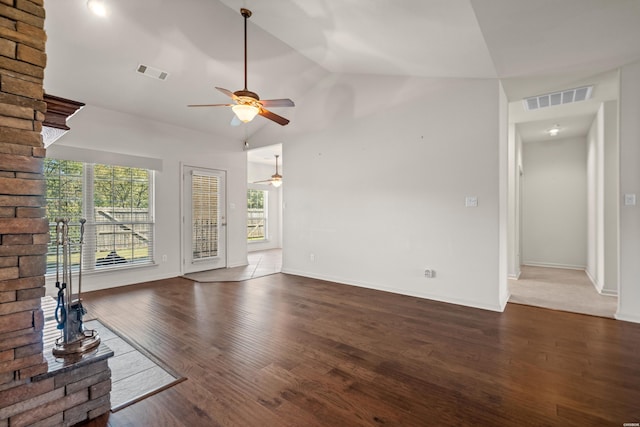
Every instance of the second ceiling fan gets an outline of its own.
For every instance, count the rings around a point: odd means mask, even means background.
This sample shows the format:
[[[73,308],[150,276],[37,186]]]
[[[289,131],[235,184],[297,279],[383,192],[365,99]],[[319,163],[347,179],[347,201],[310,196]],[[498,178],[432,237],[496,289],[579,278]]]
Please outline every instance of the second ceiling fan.
[[[260,100],[258,94],[247,89],[247,20],[253,13],[249,10],[241,7],[240,11],[244,19],[244,89],[233,92],[220,87],[215,88],[234,100],[234,104],[208,104],[188,105],[188,107],[209,107],[226,106],[231,107],[238,119],[242,122],[246,123],[252,120],[256,115],[260,115],[277,123],[283,126],[288,124],[289,120],[264,108],[267,107],[294,107],[295,105],[291,99],[282,99]]]
[[[257,181],[253,182],[254,184],[261,183],[267,183],[270,185],[272,185],[277,188],[281,186],[282,184],[282,175],[279,174],[278,167],[278,161],[279,155],[275,153],[275,165],[276,167],[275,174],[270,177],[272,178],[265,180]]]

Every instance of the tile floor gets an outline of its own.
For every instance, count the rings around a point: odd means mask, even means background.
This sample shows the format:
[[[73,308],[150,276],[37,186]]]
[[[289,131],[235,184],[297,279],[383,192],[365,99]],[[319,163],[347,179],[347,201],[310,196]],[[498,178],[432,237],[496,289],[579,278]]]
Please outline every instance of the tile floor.
[[[200,282],[213,282],[242,281],[281,272],[282,264],[282,249],[271,249],[262,251],[250,252],[248,256],[249,265],[231,268],[211,270],[194,273],[190,273],[183,276],[188,279]]]

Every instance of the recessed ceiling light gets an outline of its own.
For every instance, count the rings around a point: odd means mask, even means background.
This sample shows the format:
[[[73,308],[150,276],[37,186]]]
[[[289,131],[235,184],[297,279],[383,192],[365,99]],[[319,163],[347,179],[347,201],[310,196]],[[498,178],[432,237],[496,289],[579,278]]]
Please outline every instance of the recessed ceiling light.
[[[102,0],[88,0],[87,2],[87,6],[91,11],[93,13],[101,17],[106,17],[108,14],[108,9],[104,1]]]
[[[559,125],[557,124],[552,128],[547,131],[548,135],[553,137],[558,135],[560,131]]]

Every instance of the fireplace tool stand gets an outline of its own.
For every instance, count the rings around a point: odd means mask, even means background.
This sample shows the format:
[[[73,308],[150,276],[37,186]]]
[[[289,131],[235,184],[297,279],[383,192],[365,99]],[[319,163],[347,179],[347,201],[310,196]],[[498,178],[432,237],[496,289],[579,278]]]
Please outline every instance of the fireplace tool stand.
[[[98,331],[85,329],[82,320],[86,311],[82,305],[81,295],[82,277],[82,250],[84,242],[84,231],[85,219],[80,219],[80,235],[79,240],[76,244],[79,248],[80,256],[78,274],[78,290],[74,300],[72,281],[72,243],[69,237],[69,219],[56,219],[56,270],[57,306],[55,312],[55,318],[57,322],[57,329],[61,330],[61,336],[56,341],[53,350],[54,356],[76,355],[90,351],[99,345],[100,339]],[[60,282],[60,271],[62,271],[62,282]],[[60,262],[60,252],[62,252],[62,262]]]

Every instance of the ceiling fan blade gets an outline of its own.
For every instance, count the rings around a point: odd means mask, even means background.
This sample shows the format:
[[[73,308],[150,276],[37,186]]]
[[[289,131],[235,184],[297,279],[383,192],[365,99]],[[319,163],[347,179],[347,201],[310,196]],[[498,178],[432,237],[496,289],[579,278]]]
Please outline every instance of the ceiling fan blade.
[[[270,179],[266,180],[257,181],[251,182],[254,184],[261,183],[270,182],[268,183],[272,182],[272,179]]]
[[[270,111],[263,108],[261,108],[259,112],[260,115],[277,123],[283,126],[287,125],[289,122],[289,120]]]
[[[235,100],[237,99],[236,95],[232,92],[226,89],[219,87],[215,87],[216,89],[229,97]]]
[[[231,126],[238,126],[242,124],[242,121],[234,114],[232,119],[230,123]]]
[[[271,100],[263,100],[257,101],[261,104],[266,107],[293,107],[295,106],[294,102],[290,99],[273,99]]]
[[[188,107],[209,107],[226,106],[232,106],[236,104],[191,104],[193,105],[188,105]]]

